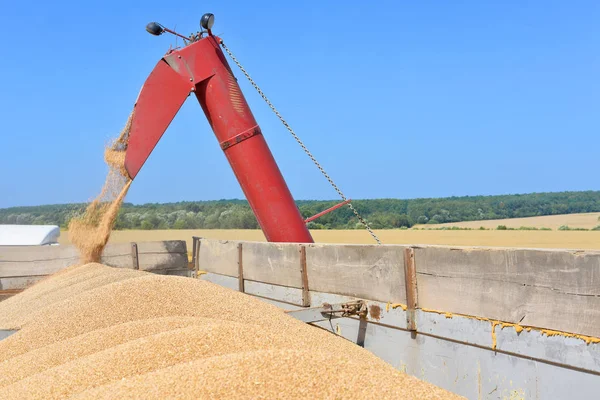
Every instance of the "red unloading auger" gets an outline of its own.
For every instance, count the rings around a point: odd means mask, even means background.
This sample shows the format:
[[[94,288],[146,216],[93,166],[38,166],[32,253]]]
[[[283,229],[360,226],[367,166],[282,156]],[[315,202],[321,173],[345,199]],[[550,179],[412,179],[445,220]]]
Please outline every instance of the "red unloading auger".
[[[205,14],[201,20],[201,25],[205,30],[187,38],[156,23],[147,24],[146,30],[155,36],[168,32],[184,39],[187,43],[183,48],[171,50],[159,61],[143,85],[135,105],[125,160],[125,167],[131,179],[134,179],[188,96],[193,92],[201,106],[259,224],[269,242],[313,243],[313,239],[305,224],[314,217],[304,221],[286,183],[220,47],[222,40],[210,32],[215,18],[212,14]],[[344,198],[344,202],[318,214],[315,218],[350,202]]]

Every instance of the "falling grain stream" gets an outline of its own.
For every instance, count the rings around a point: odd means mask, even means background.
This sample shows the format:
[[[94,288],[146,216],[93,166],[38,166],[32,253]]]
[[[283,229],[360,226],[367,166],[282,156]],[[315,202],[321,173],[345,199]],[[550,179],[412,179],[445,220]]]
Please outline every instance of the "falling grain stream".
[[[125,126],[118,138],[113,141],[105,150],[104,158],[109,170],[105,182],[99,195],[87,207],[83,214],[72,219],[69,224],[69,239],[80,251],[81,263],[100,262],[103,250],[107,243],[122,203],[132,182],[124,166],[125,156],[133,114],[131,113]]]

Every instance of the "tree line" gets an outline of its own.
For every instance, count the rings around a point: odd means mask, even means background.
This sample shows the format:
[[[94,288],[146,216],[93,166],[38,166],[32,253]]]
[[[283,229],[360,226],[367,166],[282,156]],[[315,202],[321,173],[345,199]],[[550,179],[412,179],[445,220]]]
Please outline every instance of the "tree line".
[[[579,213],[600,211],[600,191],[578,191],[486,196],[468,196],[443,198],[401,199],[378,199],[356,200],[351,203],[374,229],[408,228],[418,224],[434,224],[441,223]],[[137,205],[125,203],[120,210],[114,229],[259,229],[258,223],[246,200],[219,200],[169,203],[153,203]],[[0,224],[54,224],[66,228],[70,219],[84,210],[87,204],[61,204],[0,209]],[[310,229],[357,229],[363,227],[349,207],[343,207],[310,223]],[[303,217],[307,218],[335,205],[339,201],[301,200],[296,202]]]

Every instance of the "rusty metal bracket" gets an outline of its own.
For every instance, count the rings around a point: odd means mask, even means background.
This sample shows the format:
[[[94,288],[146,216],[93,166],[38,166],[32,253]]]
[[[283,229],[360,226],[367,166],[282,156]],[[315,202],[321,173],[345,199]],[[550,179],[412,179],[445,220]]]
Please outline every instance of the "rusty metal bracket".
[[[309,288],[307,267],[306,250],[305,246],[301,244],[300,249],[301,276],[302,280],[302,305],[305,307],[310,307],[310,297]]]
[[[302,309],[286,311],[287,314],[297,319],[307,323],[311,323],[353,316],[358,316],[362,320],[366,318],[368,314],[368,310],[365,301],[360,300],[336,304],[323,303],[322,307],[318,307]]]
[[[235,136],[234,137],[220,143],[222,150],[226,150],[231,147],[241,142],[261,133],[260,127],[258,125],[254,127]]]
[[[243,293],[245,292],[244,278],[243,275],[243,261],[242,257],[243,252],[242,243],[238,243],[238,269],[239,291]]]
[[[193,236],[193,246],[192,261],[192,265],[194,273],[194,277],[198,277],[199,267],[199,260],[201,241],[202,238],[200,237]]]
[[[416,320],[416,309],[418,306],[418,298],[417,281],[415,261],[415,253],[413,248],[409,247],[404,249],[404,262],[405,282],[406,290],[407,308],[406,312],[407,318],[407,328],[412,331],[417,331]]]
[[[197,238],[196,236],[192,236],[192,247],[193,245],[192,254],[192,261],[191,261],[194,268],[195,270],[196,268],[196,252],[197,242]]]
[[[137,243],[131,243],[131,249],[132,263],[133,267],[135,270],[139,270],[139,259],[138,248]]]
[[[334,307],[327,303],[323,304],[324,311],[322,312],[325,314],[341,314],[341,317],[357,316],[361,318],[366,318],[368,314],[368,309],[366,303],[362,300],[358,300],[352,302],[342,303],[338,309]]]

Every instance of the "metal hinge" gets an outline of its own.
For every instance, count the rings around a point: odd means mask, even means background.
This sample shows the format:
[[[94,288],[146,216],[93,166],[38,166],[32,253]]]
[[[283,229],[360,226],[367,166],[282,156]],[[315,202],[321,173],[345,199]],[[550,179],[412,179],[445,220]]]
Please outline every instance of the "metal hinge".
[[[311,323],[321,321],[353,316],[357,316],[360,318],[366,318],[368,314],[367,304],[362,300],[357,300],[344,303],[334,304],[325,303],[320,307],[310,308],[288,311],[285,313],[304,322]]]
[[[321,312],[324,314],[336,314],[341,313],[341,317],[356,316],[363,318],[366,318],[368,314],[368,310],[367,306],[365,302],[361,300],[344,303],[335,308],[331,305],[327,303],[324,303],[323,306],[324,311]]]

